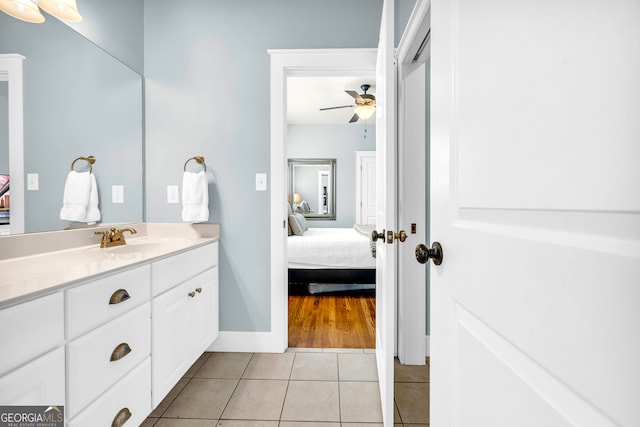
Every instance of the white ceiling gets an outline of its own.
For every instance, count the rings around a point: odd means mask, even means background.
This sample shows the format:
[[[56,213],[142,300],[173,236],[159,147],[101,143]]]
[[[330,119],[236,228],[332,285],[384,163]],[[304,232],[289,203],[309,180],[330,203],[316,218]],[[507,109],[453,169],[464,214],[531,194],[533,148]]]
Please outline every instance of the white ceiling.
[[[375,96],[375,77],[332,76],[309,77],[305,76],[287,77],[287,124],[347,124],[353,115],[353,108],[346,108],[324,111],[319,111],[320,108],[348,105],[355,105],[354,99],[344,90],[353,90],[362,94],[360,86],[364,84],[370,84],[371,86],[367,93]],[[369,119],[367,123],[375,123],[375,115]],[[360,121],[356,123],[364,123]]]

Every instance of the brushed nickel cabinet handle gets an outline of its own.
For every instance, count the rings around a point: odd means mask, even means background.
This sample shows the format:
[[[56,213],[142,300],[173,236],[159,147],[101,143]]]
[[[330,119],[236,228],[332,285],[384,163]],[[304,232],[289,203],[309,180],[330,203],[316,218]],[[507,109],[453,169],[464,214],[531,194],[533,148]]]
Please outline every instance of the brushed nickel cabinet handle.
[[[124,357],[132,351],[131,347],[126,343],[121,343],[114,349],[111,355],[110,362],[116,361],[121,359]]]
[[[192,298],[195,297],[195,293],[196,292],[192,291],[188,293],[188,296]]]
[[[130,418],[132,414],[128,408],[122,408],[116,415],[113,420],[111,426],[112,427],[120,427],[126,423]]]
[[[114,292],[110,298],[109,303],[111,305],[113,305],[121,303],[131,298],[129,293],[124,289],[119,289]]]
[[[202,288],[200,287],[199,287],[195,289],[197,293],[201,293],[202,292]]]

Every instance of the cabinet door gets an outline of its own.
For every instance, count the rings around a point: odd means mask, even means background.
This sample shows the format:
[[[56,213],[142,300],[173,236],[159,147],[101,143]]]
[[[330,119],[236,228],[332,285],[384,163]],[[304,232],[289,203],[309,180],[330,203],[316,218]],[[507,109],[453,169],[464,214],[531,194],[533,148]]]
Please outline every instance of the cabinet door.
[[[152,403],[155,408],[191,365],[191,345],[193,333],[191,329],[193,304],[195,296],[195,290],[190,280],[153,299],[152,304]],[[192,291],[194,296],[189,296]]]
[[[193,313],[194,317],[193,330],[194,334],[193,351],[193,355],[194,359],[199,357],[211,344],[217,338],[218,332],[219,313],[218,294],[218,268],[217,266],[194,278],[193,282],[196,287],[196,292],[199,288],[201,291],[196,293],[194,300],[194,308]]]
[[[65,364],[64,349],[61,347],[46,354],[0,378],[0,405],[34,405],[65,406]]]

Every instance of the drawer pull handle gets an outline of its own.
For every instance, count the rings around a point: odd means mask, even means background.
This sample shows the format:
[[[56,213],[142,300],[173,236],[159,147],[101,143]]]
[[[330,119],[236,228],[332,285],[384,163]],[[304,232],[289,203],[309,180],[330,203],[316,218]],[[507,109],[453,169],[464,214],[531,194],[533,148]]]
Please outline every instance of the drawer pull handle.
[[[131,352],[132,350],[128,344],[126,343],[121,343],[114,349],[111,355],[110,361],[113,362],[121,359]]]
[[[203,288],[200,287],[196,288],[196,292],[199,293],[203,292],[202,291],[202,289]]]
[[[132,414],[128,408],[122,408],[116,415],[113,420],[111,426],[112,427],[120,427],[126,423],[130,418]]]
[[[121,303],[131,298],[129,293],[125,290],[124,289],[120,289],[116,291],[115,291],[110,298],[109,303],[111,305],[113,305]]]
[[[195,297],[195,293],[196,292],[192,291],[188,293],[188,296],[192,298]]]

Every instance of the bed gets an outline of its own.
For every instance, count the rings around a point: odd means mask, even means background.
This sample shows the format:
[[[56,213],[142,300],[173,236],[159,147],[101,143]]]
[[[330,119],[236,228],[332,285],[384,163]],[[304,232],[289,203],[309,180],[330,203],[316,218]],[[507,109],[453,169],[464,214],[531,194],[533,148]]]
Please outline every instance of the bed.
[[[301,235],[290,235],[287,240],[289,279],[290,288],[304,286],[312,293],[369,289],[375,289],[375,244],[371,243],[369,230],[372,226],[356,226],[352,228],[310,228]]]

